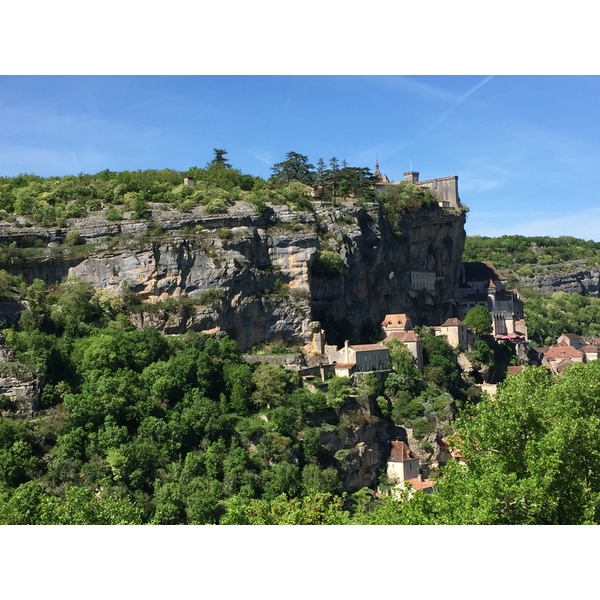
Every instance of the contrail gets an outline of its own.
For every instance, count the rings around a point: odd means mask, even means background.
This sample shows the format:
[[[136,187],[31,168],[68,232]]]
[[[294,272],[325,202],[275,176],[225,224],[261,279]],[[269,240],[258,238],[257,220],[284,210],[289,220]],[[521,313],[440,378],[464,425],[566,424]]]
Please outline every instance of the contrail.
[[[76,154],[74,150],[72,152],[73,159],[77,168],[77,174],[81,173],[82,171],[78,160]]]
[[[490,81],[495,76],[488,76],[481,81],[455,100],[454,104],[437,119],[430,127],[423,131],[421,135],[417,137],[415,141],[421,139],[430,133],[446,120],[449,115],[461,104],[469,97],[478,90]]]
[[[457,99],[455,106],[456,106],[463,102],[467,98],[479,89],[490,81],[495,76],[488,76],[473,87]]]
[[[487,76],[460,96],[454,99],[452,106],[448,109],[435,121],[412,140],[401,145],[390,152],[389,151],[387,156],[392,156],[402,150],[404,150],[427,136],[444,122],[453,111],[468,98],[495,77],[493,76]]]

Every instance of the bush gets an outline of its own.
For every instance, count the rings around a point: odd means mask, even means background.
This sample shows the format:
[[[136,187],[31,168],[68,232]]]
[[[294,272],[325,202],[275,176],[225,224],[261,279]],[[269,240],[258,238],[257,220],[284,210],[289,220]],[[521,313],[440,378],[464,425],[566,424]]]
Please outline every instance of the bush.
[[[105,213],[105,218],[109,221],[114,222],[119,221],[123,219],[123,212],[114,207],[109,207]]]
[[[312,275],[329,279],[333,279],[343,277],[346,272],[346,265],[343,259],[338,253],[328,250],[323,250],[318,253],[313,262],[311,268]]]

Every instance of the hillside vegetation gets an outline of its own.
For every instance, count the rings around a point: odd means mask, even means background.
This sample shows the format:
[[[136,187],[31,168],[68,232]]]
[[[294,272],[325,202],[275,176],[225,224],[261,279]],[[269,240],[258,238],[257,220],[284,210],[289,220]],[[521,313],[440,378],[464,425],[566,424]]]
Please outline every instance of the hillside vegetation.
[[[125,319],[126,300],[76,280],[49,287],[38,279],[31,285],[0,272],[10,297],[26,299],[29,305],[17,327],[2,330],[6,343],[13,354],[11,368],[24,370],[44,381],[38,414],[32,419],[12,418],[10,398],[0,397],[4,417],[0,421],[0,524],[120,523],[193,524],[226,523],[290,523],[347,522],[359,508],[361,496],[348,495],[348,478],[358,459],[354,436],[366,427],[412,426],[417,435],[447,435],[455,400],[464,403],[471,397],[446,341],[423,330],[426,364],[423,374],[412,366],[407,350],[397,343],[392,349],[394,372],[379,395],[374,376],[367,377],[359,387],[352,388],[348,379],[335,377],[304,388],[297,376],[269,363],[247,364],[233,341],[226,337],[216,339],[195,333],[166,337],[152,329],[137,330]]]
[[[600,267],[600,243],[566,236],[554,238],[545,236],[529,237],[514,235],[495,238],[478,236],[467,236],[463,256],[463,261],[489,261],[509,279],[509,284],[519,291],[524,303],[524,310],[530,338],[539,344],[551,344],[564,332],[588,336],[600,336],[600,298],[559,291],[551,293],[541,293],[523,281],[536,275],[542,277],[548,274],[548,266],[552,264],[552,276],[562,273],[578,272],[583,268]]]
[[[374,194],[371,183],[372,177],[368,169],[358,169],[346,166],[342,168],[334,161],[333,167],[318,174],[305,156],[292,152],[288,153],[285,160],[273,166],[273,176],[268,180],[243,173],[228,163],[225,150],[215,149],[215,158],[203,168],[194,167],[182,172],[169,169],[114,172],[106,170],[96,174],[45,178],[30,174],[0,178],[0,218],[11,220],[18,216],[26,216],[33,224],[65,226],[67,218],[81,217],[91,211],[105,210],[108,219],[117,221],[123,218],[125,213],[134,218],[144,218],[153,203],[185,213],[197,206],[202,206],[210,213],[224,213],[227,207],[240,200],[254,204],[259,211],[264,209],[265,202],[283,203],[298,207],[306,204],[311,196],[312,186],[322,180],[327,196],[344,198],[350,194],[360,199],[372,199]],[[184,178],[193,178],[194,186],[184,185]]]
[[[575,261],[586,261],[587,266],[600,266],[600,242],[588,241],[568,236],[562,236],[554,238],[545,236],[529,237],[517,235],[498,237],[467,236],[463,256],[463,261],[489,261],[508,277],[531,277],[534,273],[543,272],[543,267],[550,265],[562,265],[562,270],[567,272]]]

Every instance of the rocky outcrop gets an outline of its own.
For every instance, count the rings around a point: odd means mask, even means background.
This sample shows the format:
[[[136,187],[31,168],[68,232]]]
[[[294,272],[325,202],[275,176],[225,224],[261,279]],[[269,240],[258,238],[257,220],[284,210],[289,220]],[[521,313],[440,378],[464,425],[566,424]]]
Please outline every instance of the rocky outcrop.
[[[331,431],[325,431],[321,433],[320,441],[324,449],[329,455],[341,475],[341,479],[344,483],[345,491],[353,492],[365,487],[372,487],[376,485],[381,467],[389,454],[389,436],[387,432],[388,424],[374,415],[374,405],[373,398],[366,397],[349,397],[339,412],[336,427]]]
[[[522,284],[535,289],[542,293],[552,293],[560,291],[582,295],[596,297],[600,296],[600,269],[588,267],[585,260],[570,263],[557,265],[548,265],[544,266],[542,271],[529,278],[521,277],[519,278]]]
[[[464,216],[445,211],[437,207],[406,214],[396,225],[386,222],[377,204],[366,207],[348,207],[346,214],[357,220],[354,226],[340,225],[338,221],[326,225],[326,231],[333,233],[333,240],[329,237],[329,246],[340,253],[347,267],[345,276],[336,279],[314,278],[311,287],[313,317],[319,321],[346,318],[359,328],[367,322],[377,326],[386,314],[401,312],[409,314],[415,324],[440,324],[451,314],[454,305],[453,289],[459,278],[464,240]],[[422,271],[435,275],[434,289],[419,289],[412,284],[411,273]]]
[[[26,235],[15,225],[0,224],[0,242],[14,241],[19,245],[48,243],[50,247],[40,250],[37,261],[7,260],[0,267],[12,273],[56,283],[66,276],[89,280],[96,288],[122,293],[125,288],[137,294],[144,305],[131,319],[137,326],[154,326],[168,333],[181,333],[188,330],[228,332],[243,349],[265,341],[277,339],[303,344],[308,342],[307,326],[310,321],[347,319],[360,330],[365,324],[378,325],[387,312],[407,312],[416,324],[438,324],[453,313],[452,291],[458,281],[464,238],[464,215],[434,207],[407,214],[395,225],[387,222],[377,204],[362,206],[349,203],[340,207],[316,203],[311,211],[293,211],[286,206],[270,206],[260,215],[253,207],[240,203],[231,208],[227,215],[211,216],[198,209],[188,214],[153,210],[151,220],[110,223],[100,215],[70,221],[67,229],[28,228]],[[333,251],[343,259],[342,272],[313,274],[312,264],[323,249]],[[433,289],[415,289],[410,276],[413,271],[425,271],[436,276]],[[71,248],[58,245],[66,240],[69,231],[76,231],[83,245]]]
[[[14,364],[6,363],[0,363],[0,414],[2,417],[13,416],[30,417],[35,414],[38,408],[38,403],[40,386],[38,380],[33,374]]]

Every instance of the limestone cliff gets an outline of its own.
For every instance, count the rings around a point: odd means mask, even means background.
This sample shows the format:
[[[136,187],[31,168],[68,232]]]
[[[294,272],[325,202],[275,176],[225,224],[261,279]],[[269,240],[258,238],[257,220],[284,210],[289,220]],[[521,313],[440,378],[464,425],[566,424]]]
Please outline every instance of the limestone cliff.
[[[519,281],[526,286],[536,289],[542,293],[551,293],[561,291],[595,297],[600,297],[600,269],[588,266],[586,260],[580,260],[558,265],[546,265],[542,268],[538,268],[538,272],[531,277],[519,276]]]
[[[438,324],[453,312],[452,291],[458,279],[465,234],[463,213],[431,207],[408,213],[396,224],[386,222],[377,204],[363,205],[314,203],[311,211],[294,211],[285,206],[268,206],[264,214],[257,214],[253,207],[239,203],[222,216],[210,216],[198,209],[186,215],[153,208],[151,220],[110,223],[100,213],[69,221],[67,229],[48,229],[0,224],[0,244],[36,249],[35,258],[21,259],[18,252],[4,253],[1,267],[13,274],[22,273],[27,279],[40,278],[53,284],[68,275],[91,282],[95,287],[121,293],[126,288],[137,294],[143,305],[131,318],[139,326],[151,325],[172,334],[192,329],[202,331],[220,329],[230,334],[243,349],[274,338],[303,344],[309,321],[347,319],[360,329],[366,323],[377,325],[388,312],[407,312],[417,324]],[[340,256],[344,267],[334,273],[313,272],[314,261],[324,249]],[[427,272],[433,279],[429,290],[414,284],[414,272]],[[66,240],[77,239],[78,245],[66,246]]]

